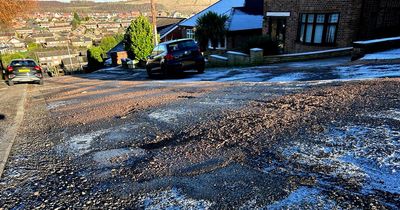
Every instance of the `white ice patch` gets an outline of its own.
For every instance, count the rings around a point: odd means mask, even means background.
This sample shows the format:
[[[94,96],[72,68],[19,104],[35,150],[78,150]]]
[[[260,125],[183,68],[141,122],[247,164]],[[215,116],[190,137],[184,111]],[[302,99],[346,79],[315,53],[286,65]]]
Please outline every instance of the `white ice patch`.
[[[345,66],[337,67],[335,71],[333,73],[339,75],[340,79],[346,80],[363,79],[377,78],[390,77],[399,77],[400,75],[400,65],[398,64],[395,64],[391,65],[373,65],[363,66],[365,65]]]
[[[252,82],[261,82],[263,81],[263,77],[270,75],[269,73],[265,73],[261,72],[251,71],[247,70],[234,75],[216,80],[217,81],[226,82],[233,81]]]
[[[400,132],[392,129],[388,126],[371,127],[358,125],[349,125],[349,126],[329,128],[329,131],[316,137],[314,141],[302,142],[294,142],[290,145],[281,149],[281,153],[291,161],[306,167],[326,168],[330,168],[327,173],[331,176],[340,178],[346,180],[352,180],[362,186],[365,192],[369,192],[373,190],[380,190],[392,193],[400,193]]]
[[[210,209],[213,203],[209,201],[203,200],[197,200],[190,198],[188,198],[184,195],[176,188],[172,188],[171,190],[167,190],[156,193],[148,194],[148,196],[142,200],[143,205],[145,209],[153,210],[160,209],[170,209],[168,210],[177,209]]]
[[[378,118],[392,119],[395,120],[400,121],[400,110],[390,109],[391,110],[383,111],[381,112],[368,115],[369,117]]]
[[[107,132],[107,130],[102,130],[98,131],[86,134],[77,135],[72,137],[66,142],[71,153],[72,152],[81,155],[85,154],[91,151],[91,145],[93,140],[98,137]]]
[[[98,165],[103,166],[112,166],[119,165],[129,160],[129,159],[136,158],[144,157],[146,155],[146,151],[142,149],[124,148],[122,149],[114,149],[102,151],[97,152],[93,154],[93,159]]]
[[[235,104],[235,100],[231,99],[222,99],[224,98],[218,99],[213,99],[205,98],[197,103],[205,105],[209,105],[213,106],[211,105],[220,106],[231,105]]]
[[[183,110],[159,110],[149,114],[149,117],[156,120],[168,123],[172,123],[177,122],[179,116],[181,116],[185,114],[185,111]]]
[[[297,81],[302,79],[307,78],[307,74],[305,73],[298,72],[294,73],[290,73],[284,74],[274,77],[267,81],[272,82],[288,82]]]
[[[268,209],[307,209],[312,208],[318,206],[319,209],[332,209],[337,206],[336,202],[328,198],[324,195],[322,195],[321,190],[314,188],[305,187],[301,187],[291,193],[288,197],[280,201],[277,201],[270,205],[265,208]]]
[[[77,103],[77,101],[75,100],[72,100],[68,101],[62,101],[52,102],[47,105],[47,108],[50,110],[65,106]]]

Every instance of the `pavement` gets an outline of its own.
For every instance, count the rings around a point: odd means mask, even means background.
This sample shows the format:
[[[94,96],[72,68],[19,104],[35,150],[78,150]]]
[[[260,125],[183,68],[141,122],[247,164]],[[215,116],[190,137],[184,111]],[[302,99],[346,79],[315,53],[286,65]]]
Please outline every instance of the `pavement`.
[[[400,64],[370,63],[356,64],[348,62],[349,58],[336,58],[324,60],[241,68],[212,68],[201,74],[191,72],[164,79],[149,80],[144,70],[127,70],[110,67],[94,73],[46,79],[44,86],[23,84],[1,90],[2,114],[5,120],[0,120],[1,142],[14,142],[6,167],[0,181],[0,209],[60,208],[155,209],[180,208],[184,209],[257,208],[278,209],[297,208],[328,209],[337,208],[400,209],[400,165],[399,150]],[[22,121],[20,104],[25,97]],[[16,135],[9,135],[9,131],[17,130]]]

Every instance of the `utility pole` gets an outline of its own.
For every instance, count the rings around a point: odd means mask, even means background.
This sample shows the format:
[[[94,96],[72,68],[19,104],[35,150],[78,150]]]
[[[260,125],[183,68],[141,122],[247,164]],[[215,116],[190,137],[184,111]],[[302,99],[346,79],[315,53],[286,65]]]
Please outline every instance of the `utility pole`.
[[[155,45],[158,45],[158,41],[157,24],[156,16],[157,14],[156,7],[156,3],[155,1],[157,0],[151,0],[151,8],[152,18],[153,34],[154,37],[153,38],[154,41],[153,41]]]
[[[71,67],[71,72],[73,68],[73,64],[72,61],[73,63],[72,59],[69,46],[69,42],[67,45],[67,46],[69,58]],[[67,70],[68,72],[68,69]]]

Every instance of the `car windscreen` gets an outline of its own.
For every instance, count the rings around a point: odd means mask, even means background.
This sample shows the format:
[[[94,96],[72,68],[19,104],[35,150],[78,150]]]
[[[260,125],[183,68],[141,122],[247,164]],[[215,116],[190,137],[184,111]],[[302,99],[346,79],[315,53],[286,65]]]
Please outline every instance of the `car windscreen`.
[[[169,44],[168,47],[169,51],[172,52],[177,51],[190,49],[194,49],[198,48],[197,44],[193,41],[189,40],[191,41],[186,41],[174,43]]]
[[[10,65],[16,67],[22,66],[27,67],[35,67],[36,65],[36,63],[34,61],[30,60],[14,60],[16,61],[12,61]]]

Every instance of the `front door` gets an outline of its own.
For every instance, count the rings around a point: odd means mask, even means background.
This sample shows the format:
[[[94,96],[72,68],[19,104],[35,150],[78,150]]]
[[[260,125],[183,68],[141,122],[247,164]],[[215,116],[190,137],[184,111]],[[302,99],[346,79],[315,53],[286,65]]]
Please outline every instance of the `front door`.
[[[285,41],[286,25],[286,17],[270,17],[269,22],[269,35],[270,35],[272,40],[278,42],[278,45],[281,53],[283,53],[285,45]]]

